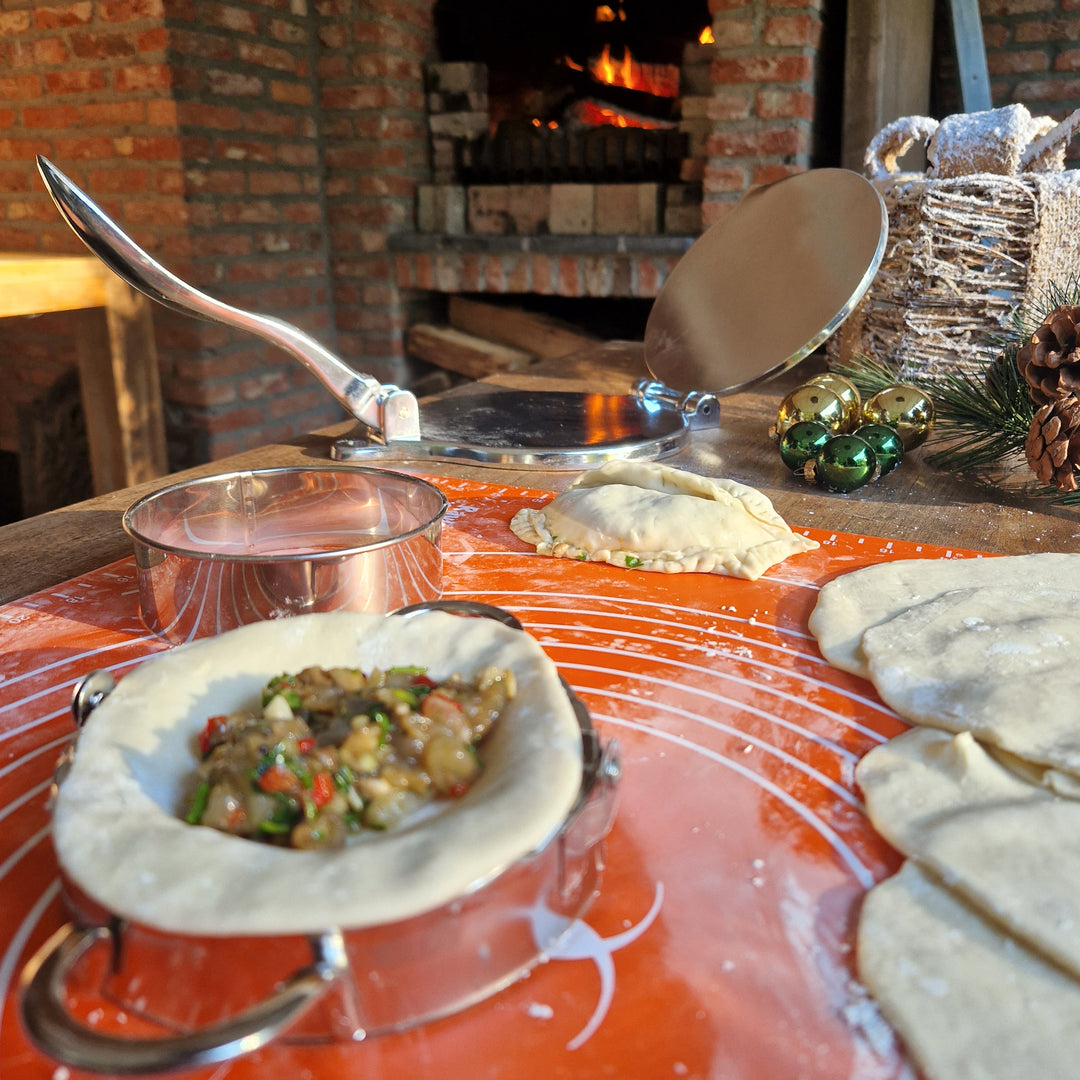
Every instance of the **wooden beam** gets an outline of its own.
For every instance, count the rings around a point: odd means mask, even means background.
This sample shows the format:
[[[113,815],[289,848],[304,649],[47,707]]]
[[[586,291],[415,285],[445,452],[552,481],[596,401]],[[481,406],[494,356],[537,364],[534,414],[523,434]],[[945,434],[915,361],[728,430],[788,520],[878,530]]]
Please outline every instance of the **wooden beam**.
[[[963,110],[967,112],[990,110],[992,106],[988,71],[979,5],[977,0],[950,0],[950,12]]]
[[[472,300],[456,295],[449,299],[448,319],[452,327],[499,343],[517,348],[544,359],[552,359],[564,356],[596,343],[599,339],[552,317],[518,308],[514,308]]]
[[[521,370],[537,359],[534,355],[448,327],[439,327],[429,324],[417,323],[409,328],[406,344],[407,351],[416,358],[476,380],[495,373]]]
[[[845,60],[844,109],[842,130],[841,165],[862,173],[865,148],[882,127],[903,116],[927,115],[929,108],[934,19],[934,0],[848,0]],[[925,155],[913,149],[902,164],[905,169],[919,170],[925,167]]]
[[[103,263],[93,256],[50,256],[3,254],[0,258],[0,280],[3,284],[0,294],[0,317],[21,316],[105,306],[105,284],[109,273]]]

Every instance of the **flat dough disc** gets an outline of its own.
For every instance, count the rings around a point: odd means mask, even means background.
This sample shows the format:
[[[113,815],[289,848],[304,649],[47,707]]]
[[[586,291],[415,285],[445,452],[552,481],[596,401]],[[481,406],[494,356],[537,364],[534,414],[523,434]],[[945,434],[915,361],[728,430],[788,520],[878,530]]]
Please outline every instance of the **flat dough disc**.
[[[967,733],[955,735],[929,729],[914,729],[867,753],[855,769],[872,825],[894,847],[929,870],[953,892],[1036,951],[1080,977],[1080,803],[1023,781],[998,763]]]
[[[1042,553],[1017,556],[934,560],[924,559],[898,560],[877,564],[842,575],[823,585],[808,624],[825,659],[834,666],[867,678],[869,674],[860,644],[865,631],[912,606],[935,598],[948,590],[991,584],[1010,584],[1021,590],[1054,584],[1064,589],[1080,589],[1080,554]]]
[[[870,891],[863,904],[857,935],[857,963],[860,977],[929,1080],[1074,1080],[1080,1058],[1080,985],[981,918],[909,861],[892,877]]]
[[[298,616],[253,624],[159,654],[134,668],[90,715],[79,736],[73,767],[61,784],[53,814],[53,835],[60,865],[83,890],[115,914],[167,931],[201,935],[301,934],[382,924],[433,910],[481,884],[550,840],[559,831],[580,791],[582,776],[582,730],[554,665],[531,636],[493,621],[432,611],[406,617],[341,612]],[[446,803],[444,810],[332,851],[305,851],[276,847],[183,822],[177,812],[187,780],[197,762],[191,745],[209,716],[258,706],[261,689],[272,676],[311,665],[375,668],[419,664],[437,681],[458,672],[468,680],[489,664],[513,671],[518,688],[484,745],[485,768],[466,796]]]
[[[1010,583],[954,590],[904,611],[886,622],[870,627],[861,637],[871,679],[883,701],[911,722],[957,732],[970,730],[976,737],[1034,764],[1050,766],[1080,777],[1080,593],[1060,589],[1019,589]]]
[[[817,542],[791,530],[762,492],[730,480],[709,478],[655,463],[614,460],[577,477],[571,486],[541,509],[524,508],[515,515],[509,526],[520,539],[536,546],[539,554],[607,563],[624,568],[670,573],[681,572],[715,573],[754,580],[791,554],[818,548]]]

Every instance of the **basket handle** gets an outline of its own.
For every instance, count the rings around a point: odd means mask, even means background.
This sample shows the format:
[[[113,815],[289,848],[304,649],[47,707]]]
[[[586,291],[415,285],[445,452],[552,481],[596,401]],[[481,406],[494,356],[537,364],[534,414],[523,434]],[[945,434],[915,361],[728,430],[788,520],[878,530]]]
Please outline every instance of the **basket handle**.
[[[938,128],[938,120],[929,117],[919,116],[909,116],[898,119],[887,125],[876,135],[867,148],[864,159],[864,170],[869,180],[882,180],[900,173],[898,159],[904,156],[917,141],[928,142]]]
[[[1080,109],[1076,109],[1067,117],[1044,134],[1032,141],[1022,153],[1019,159],[1018,168],[1020,172],[1029,171],[1038,165],[1043,156],[1058,148],[1061,144],[1069,141],[1080,129]]]
[[[290,976],[270,997],[224,1022],[178,1036],[130,1039],[108,1035],[91,1029],[76,1021],[67,1011],[64,1000],[64,979],[82,956],[97,943],[116,939],[110,926],[77,927],[67,923],[45,943],[24,970],[21,982],[21,1012],[24,1025],[33,1042],[46,1054],[70,1067],[113,1075],[158,1073],[226,1061],[264,1046],[319,998],[347,968],[344,942],[339,931],[328,931],[312,939],[314,962]]]

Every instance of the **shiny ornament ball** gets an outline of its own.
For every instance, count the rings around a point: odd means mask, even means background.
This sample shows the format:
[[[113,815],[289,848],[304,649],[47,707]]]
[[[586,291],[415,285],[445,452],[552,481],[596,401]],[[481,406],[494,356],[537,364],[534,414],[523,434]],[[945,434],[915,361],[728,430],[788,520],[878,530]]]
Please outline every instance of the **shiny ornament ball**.
[[[838,435],[829,439],[819,452],[814,464],[814,479],[819,486],[831,491],[846,493],[861,487],[875,477],[877,468],[876,456],[870,444],[855,435]]]
[[[782,437],[792,425],[799,422],[814,421],[822,424],[834,433],[839,433],[844,420],[845,408],[843,400],[833,391],[823,387],[807,384],[797,388],[787,395],[779,407],[775,429],[777,436]]]
[[[863,419],[865,423],[883,424],[895,429],[903,443],[906,452],[920,445],[928,438],[933,425],[934,409],[932,401],[924,392],[913,386],[899,384],[885,388],[874,395],[863,405]]]
[[[801,470],[807,461],[815,458],[822,447],[833,435],[829,428],[817,421],[801,421],[792,425],[780,439],[780,455],[785,465],[794,471]]]
[[[808,385],[816,385],[832,391],[838,395],[844,404],[844,418],[840,430],[846,433],[854,431],[861,421],[861,414],[862,404],[859,392],[855,384],[848,379],[834,373],[828,372],[814,377],[808,381]]]
[[[882,424],[868,424],[857,428],[853,434],[867,442],[874,451],[880,475],[885,475],[897,467],[903,458],[904,448],[902,440],[895,429]]]

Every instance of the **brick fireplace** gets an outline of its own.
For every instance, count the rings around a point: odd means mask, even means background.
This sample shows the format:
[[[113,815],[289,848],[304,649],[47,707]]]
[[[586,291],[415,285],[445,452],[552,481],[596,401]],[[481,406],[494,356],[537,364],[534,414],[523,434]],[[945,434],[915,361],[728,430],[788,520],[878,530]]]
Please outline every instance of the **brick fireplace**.
[[[819,164],[835,164],[846,0],[706,0],[711,32],[706,85],[680,86],[680,122],[691,146],[678,154],[679,173],[621,183],[615,178],[475,182],[475,176],[449,177],[430,123],[433,108],[453,106],[430,82],[434,64],[487,63],[490,110],[494,83],[489,57],[440,50],[440,5],[430,0],[5,0],[0,7],[0,251],[80,251],[35,175],[34,155],[43,153],[93,195],[137,240],[177,273],[232,304],[270,312],[301,325],[361,370],[407,385],[417,372],[404,347],[409,326],[459,292],[581,303],[622,298],[648,303],[693,237],[750,186]],[[259,340],[160,310],[155,320],[172,466],[178,468],[331,423],[342,413],[297,363]],[[1050,101],[1059,113],[1070,107],[1070,0],[1044,0],[1036,10],[1018,0],[983,3],[996,100]],[[13,452],[20,410],[33,409],[74,365],[76,324],[60,315],[0,324],[0,368],[7,391],[0,402],[0,452]],[[537,9],[573,7],[569,0],[549,0]],[[655,61],[683,68],[684,36],[678,58]],[[1038,76],[1024,81],[1019,64]]]

